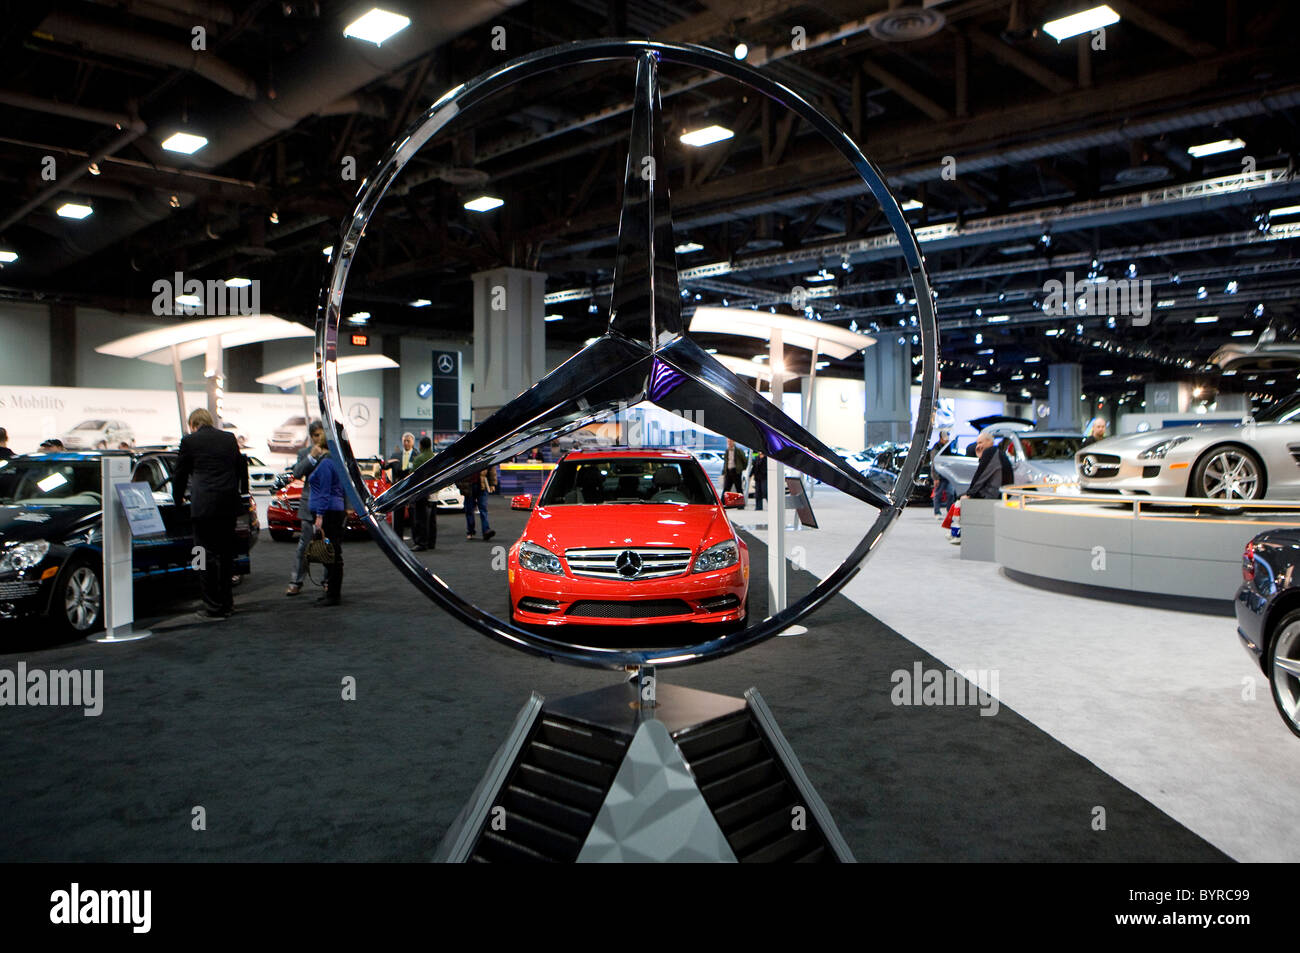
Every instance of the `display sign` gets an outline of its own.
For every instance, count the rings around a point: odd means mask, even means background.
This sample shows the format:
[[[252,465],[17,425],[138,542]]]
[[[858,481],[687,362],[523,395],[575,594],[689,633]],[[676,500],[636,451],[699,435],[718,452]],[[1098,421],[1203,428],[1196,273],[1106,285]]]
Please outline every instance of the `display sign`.
[[[114,487],[126,515],[132,537],[138,538],[165,533],[163,520],[149,485],[143,481],[130,483],[116,483]]]
[[[798,516],[802,525],[811,528],[819,528],[814,515],[802,481],[799,476],[785,476],[787,493],[790,498],[790,503]]]
[[[459,430],[462,419],[460,402],[461,382],[461,356],[459,351],[434,350],[432,354],[431,401],[432,430]]]

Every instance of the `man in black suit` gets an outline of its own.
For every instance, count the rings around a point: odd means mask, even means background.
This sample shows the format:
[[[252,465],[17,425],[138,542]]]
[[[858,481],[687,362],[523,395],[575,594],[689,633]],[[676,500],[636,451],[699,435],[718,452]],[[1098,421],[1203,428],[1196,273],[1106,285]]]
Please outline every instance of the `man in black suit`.
[[[1002,447],[998,445],[996,436],[986,430],[980,433],[975,444],[976,452],[979,456],[979,462],[968,489],[962,498],[997,499],[1000,495],[1000,487],[1014,483],[1014,468]]]
[[[204,619],[225,618],[233,612],[232,581],[235,544],[235,523],[243,505],[243,496],[248,493],[249,482],[246,459],[240,451],[234,435],[216,428],[211,414],[205,409],[196,409],[187,418],[191,433],[182,438],[173,479],[173,494],[176,505],[183,504],[187,488],[191,497],[190,508],[195,544],[201,548],[202,565],[201,576],[204,607],[198,614]]]

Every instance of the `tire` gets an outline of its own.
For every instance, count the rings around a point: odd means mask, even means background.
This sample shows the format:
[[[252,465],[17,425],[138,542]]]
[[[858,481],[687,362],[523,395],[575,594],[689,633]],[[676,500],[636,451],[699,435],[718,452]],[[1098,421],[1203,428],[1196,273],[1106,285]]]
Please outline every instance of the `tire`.
[[[1201,456],[1194,469],[1188,495],[1193,497],[1229,500],[1236,499],[1249,501],[1262,499],[1266,495],[1267,481],[1265,470],[1261,460],[1254,452],[1236,445],[1224,445],[1213,448]]]
[[[1266,669],[1275,705],[1284,722],[1293,734],[1300,736],[1300,609],[1287,614],[1278,624],[1269,646]]]
[[[50,616],[56,627],[63,634],[69,636],[85,636],[103,627],[103,590],[100,570],[88,561],[82,560],[70,564],[56,582],[55,590],[51,598]]]
[[[269,530],[271,538],[275,541],[280,542],[293,542],[294,538],[294,533],[290,531],[273,528]]]

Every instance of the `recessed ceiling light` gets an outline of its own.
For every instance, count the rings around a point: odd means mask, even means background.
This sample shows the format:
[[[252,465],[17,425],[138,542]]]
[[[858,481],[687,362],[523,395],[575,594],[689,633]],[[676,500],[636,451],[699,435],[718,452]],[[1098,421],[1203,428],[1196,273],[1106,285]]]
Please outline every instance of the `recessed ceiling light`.
[[[679,140],[687,146],[700,147],[732,138],[734,134],[733,130],[715,124],[682,134]]]
[[[251,280],[245,277],[233,277],[225,280],[226,287],[239,288],[247,287],[251,285]]]
[[[704,246],[695,242],[691,241],[675,245],[675,252],[678,254],[688,254],[703,250]]]
[[[11,250],[6,250],[0,249],[0,263],[14,263],[18,258],[17,253]]]
[[[387,11],[376,7],[346,26],[343,32],[345,37],[367,40],[378,45],[410,25],[410,19],[405,16]]]
[[[413,300],[408,303],[410,307],[419,308],[427,307],[432,304],[430,299],[420,298]]]
[[[1043,30],[1056,39],[1058,43],[1066,39],[1119,22],[1120,16],[1110,7],[1105,4],[1064,17],[1044,23]]]
[[[734,58],[738,60],[744,60],[747,58],[749,51],[747,44],[742,41],[737,43],[734,48],[733,53]]]
[[[1291,215],[1300,214],[1300,205],[1287,206],[1271,209],[1268,214],[1272,218],[1287,216]]]
[[[1109,376],[1113,375],[1113,369],[1104,369],[1098,372],[1098,376]]]
[[[486,212],[500,207],[504,204],[503,200],[497,197],[483,195],[465,203],[463,207],[467,210],[478,212]]]
[[[834,280],[835,275],[824,268],[822,268],[818,273],[806,276],[805,279],[810,282],[822,282]]]
[[[1231,336],[1236,337],[1244,337],[1251,336],[1254,332],[1249,329],[1244,329],[1242,330],[1236,330],[1231,332]]]
[[[1218,154],[1244,148],[1246,143],[1239,138],[1231,138],[1189,146],[1186,151],[1190,156],[1198,158]]]
[[[329,245],[322,248],[322,254],[327,257],[331,256],[335,246]]]
[[[85,218],[92,214],[93,210],[90,206],[68,202],[58,208],[56,214],[61,217],[80,220]]]
[[[987,318],[987,323],[1002,323],[1009,322],[1010,318],[1009,315],[1003,314],[999,315],[992,315]]]
[[[1041,357],[1027,357],[1024,359],[1024,363],[1037,363],[1041,361]]]
[[[1194,317],[1194,323],[1203,324],[1216,323],[1219,319],[1219,315],[1205,315],[1201,316]]]
[[[183,132],[177,132],[161,143],[163,149],[182,154],[191,155],[208,144],[208,138]]]
[[[565,317],[561,314],[548,314],[544,316],[544,322],[553,322],[562,321]]]
[[[904,211],[918,210],[924,207],[923,203],[915,199],[909,199],[901,204],[900,208]]]
[[[203,303],[201,296],[191,294],[180,294],[174,299],[176,304],[186,308],[197,308],[202,307]]]
[[[371,316],[369,312],[362,311],[350,315],[347,320],[349,324],[362,325],[367,323]]]

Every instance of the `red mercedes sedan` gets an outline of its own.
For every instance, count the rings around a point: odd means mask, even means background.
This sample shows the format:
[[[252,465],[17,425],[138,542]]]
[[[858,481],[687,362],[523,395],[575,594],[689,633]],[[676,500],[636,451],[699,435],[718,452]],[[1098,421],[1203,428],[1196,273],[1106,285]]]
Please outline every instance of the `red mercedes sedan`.
[[[590,625],[635,626],[689,623],[742,625],[747,615],[749,553],[723,509],[743,506],[743,495],[734,492],[719,496],[695,457],[683,451],[631,449],[590,449],[571,452],[560,461],[535,502],[527,495],[514,497],[511,508],[532,510],[522,535],[509,550],[507,569],[513,621],[532,626]]]
[[[267,520],[271,538],[281,542],[292,542],[301,530],[297,511],[303,488],[303,480],[299,478],[290,481],[275,492],[267,508]],[[358,465],[372,495],[377,496],[391,485],[380,459],[358,459]],[[365,526],[348,502],[346,509],[346,528],[351,533],[368,533]],[[391,513],[387,518],[391,525]]]

